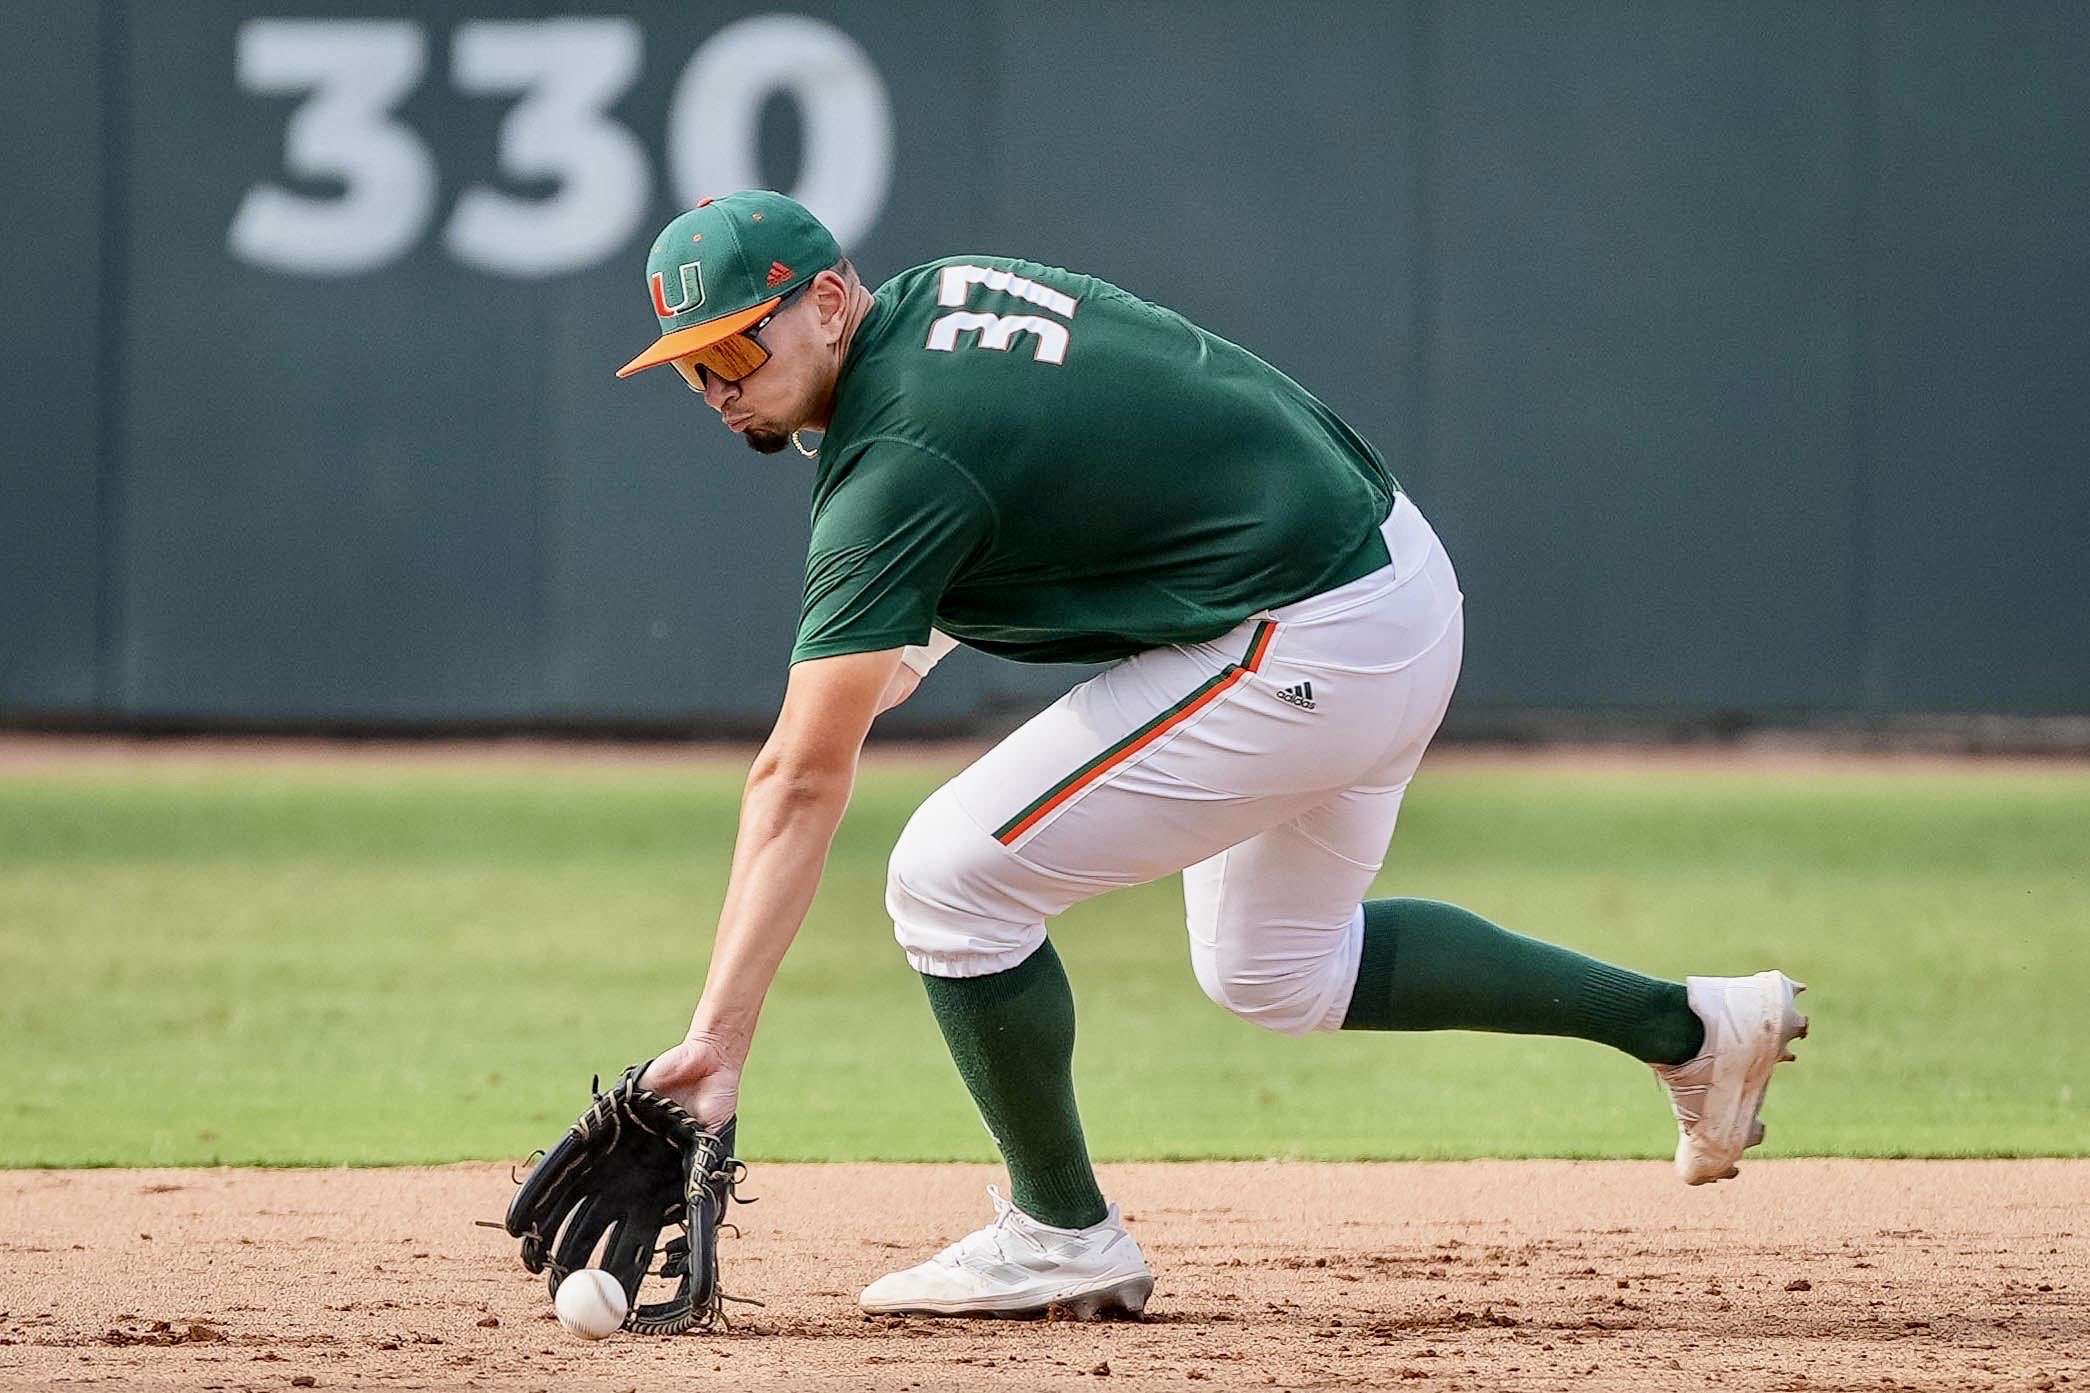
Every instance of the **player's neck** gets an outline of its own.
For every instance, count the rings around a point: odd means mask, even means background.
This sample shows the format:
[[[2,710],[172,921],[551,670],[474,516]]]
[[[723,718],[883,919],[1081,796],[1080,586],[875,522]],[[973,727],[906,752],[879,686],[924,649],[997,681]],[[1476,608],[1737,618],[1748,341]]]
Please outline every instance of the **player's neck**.
[[[832,417],[837,386],[846,367],[855,335],[874,302],[869,290],[861,284],[851,286],[842,332],[832,350],[834,357],[834,386],[830,387],[825,402],[817,414],[808,420],[803,428],[825,432]]]

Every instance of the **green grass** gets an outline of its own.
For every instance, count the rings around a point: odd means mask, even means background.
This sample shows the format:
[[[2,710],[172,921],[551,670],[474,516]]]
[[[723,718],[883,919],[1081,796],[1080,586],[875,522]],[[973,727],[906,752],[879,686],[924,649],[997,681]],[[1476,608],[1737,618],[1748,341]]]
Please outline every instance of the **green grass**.
[[[699,983],[737,811],[737,770],[279,767],[242,771],[8,775],[0,801],[0,1165],[407,1162],[519,1156],[550,1139],[584,1102],[587,1081],[678,1038]],[[1837,773],[1426,769],[1412,796],[1381,890],[1456,900],[1511,926],[1662,975],[1783,967],[1811,983],[1816,1030],[1770,1098],[1771,1155],[2090,1155],[2090,776],[2079,770]],[[1098,1157],[1665,1156],[1674,1138],[1660,1094],[1643,1066],[1587,1043],[1471,1035],[1271,1037],[1204,1000],[1189,969],[1174,880],[1082,905],[1055,928],[1081,1004],[1080,1089]],[[992,1155],[880,908],[886,850],[939,771],[877,770],[864,777],[814,912],[775,990],[744,1088],[742,1144],[757,1159],[987,1159]]]

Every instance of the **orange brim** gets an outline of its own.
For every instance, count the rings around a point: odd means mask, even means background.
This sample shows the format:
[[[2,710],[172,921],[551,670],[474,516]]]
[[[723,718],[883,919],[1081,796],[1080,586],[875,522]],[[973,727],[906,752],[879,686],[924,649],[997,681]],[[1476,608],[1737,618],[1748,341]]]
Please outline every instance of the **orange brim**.
[[[622,378],[710,346],[743,331],[776,309],[783,297],[777,297],[746,310],[694,325],[662,336],[650,347],[617,371],[616,376]]]

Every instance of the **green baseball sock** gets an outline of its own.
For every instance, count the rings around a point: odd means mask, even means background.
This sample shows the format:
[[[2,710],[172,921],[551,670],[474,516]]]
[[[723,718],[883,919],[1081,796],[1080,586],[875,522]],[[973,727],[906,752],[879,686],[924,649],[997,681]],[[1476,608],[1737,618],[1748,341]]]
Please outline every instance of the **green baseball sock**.
[[[1703,1025],[1689,1007],[1684,986],[1621,969],[1571,951],[1510,932],[1463,908],[1426,899],[1385,899],[1364,903],[1364,937],[1357,980],[1342,1028],[1374,1030],[1467,1030],[1566,1036],[1611,1045],[1647,1063],[1678,1063],[1693,1057],[1703,1045]]]
[[[931,1007],[957,1068],[1009,1169],[1013,1202],[1028,1216],[1050,1226],[1076,1228],[1100,1222],[1108,1212],[1087,1153],[1074,1096],[1071,1067],[1075,1035],[1074,999],[1064,969],[1049,940],[1020,965],[1002,972],[975,978],[923,977]]]

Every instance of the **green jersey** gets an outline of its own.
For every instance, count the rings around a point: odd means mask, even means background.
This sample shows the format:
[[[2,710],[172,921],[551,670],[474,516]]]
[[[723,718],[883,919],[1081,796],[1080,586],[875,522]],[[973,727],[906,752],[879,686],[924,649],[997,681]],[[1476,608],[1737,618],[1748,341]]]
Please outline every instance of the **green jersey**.
[[[879,289],[850,346],[817,465],[804,611],[792,661],[924,643],[932,626],[982,650],[1019,661],[1106,662],[1160,646],[1212,640],[1260,610],[1295,601],[1373,572],[1389,560],[1379,530],[1397,488],[1378,452],[1284,373],[1178,315],[1092,277],[1010,258],[966,255],[903,271]]]

